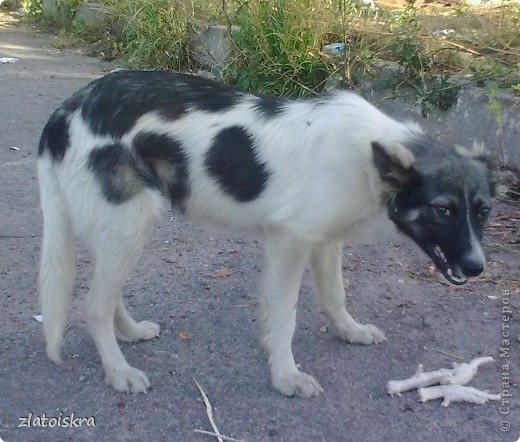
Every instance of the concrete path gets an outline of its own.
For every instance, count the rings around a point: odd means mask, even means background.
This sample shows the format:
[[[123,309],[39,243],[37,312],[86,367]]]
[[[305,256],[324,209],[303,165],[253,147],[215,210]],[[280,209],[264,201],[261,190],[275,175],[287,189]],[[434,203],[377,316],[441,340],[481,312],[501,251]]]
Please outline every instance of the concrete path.
[[[308,400],[284,398],[270,388],[266,358],[258,343],[256,283],[261,264],[261,244],[255,239],[204,233],[167,212],[152,236],[140,265],[124,289],[134,317],[159,321],[162,331],[159,338],[145,343],[121,345],[130,363],[148,372],[153,388],[147,395],[126,395],[105,386],[99,358],[84,323],[83,304],[91,274],[91,258],[80,244],[78,248],[78,274],[63,354],[63,365],[55,365],[46,357],[40,324],[32,316],[39,314],[36,295],[37,265],[41,236],[41,220],[35,172],[38,138],[47,118],[62,100],[91,80],[103,74],[104,65],[73,51],[52,48],[53,38],[1,21],[0,26],[0,57],[17,57],[17,63],[0,65],[0,439],[7,441],[113,441],[134,440],[205,441],[214,438],[195,433],[194,429],[212,430],[194,380],[199,382],[209,397],[217,426],[224,435],[250,441],[516,441],[520,435],[519,403],[518,322],[503,320],[504,290],[510,290],[509,304],[516,319],[520,311],[518,246],[510,242],[518,233],[519,203],[499,203],[485,243],[490,265],[486,277],[458,289],[447,286],[428,270],[431,263],[415,248],[399,244],[345,247],[345,277],[350,283],[347,300],[354,318],[380,326],[386,332],[389,342],[369,347],[346,345],[337,338],[324,317],[315,310],[308,277],[302,289],[294,353],[303,370],[315,375],[326,392],[321,397]],[[386,394],[386,381],[411,376],[418,362],[433,370],[481,355],[492,355],[500,361],[481,368],[472,386],[513,395],[510,403],[454,404],[444,409],[438,401],[421,404],[415,391],[393,398]],[[502,342],[501,327],[510,324],[516,336],[508,343]],[[66,428],[67,419],[74,413],[76,428]],[[32,428],[19,428],[30,415]],[[502,384],[504,377],[511,379],[510,385]]]

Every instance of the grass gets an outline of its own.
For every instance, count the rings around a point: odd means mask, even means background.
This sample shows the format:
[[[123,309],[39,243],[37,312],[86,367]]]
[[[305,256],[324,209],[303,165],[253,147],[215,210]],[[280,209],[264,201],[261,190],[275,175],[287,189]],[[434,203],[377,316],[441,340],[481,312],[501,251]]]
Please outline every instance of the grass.
[[[294,0],[262,0],[243,2],[236,11],[232,21],[240,27],[233,35],[235,50],[232,67],[236,74],[236,83],[244,89],[287,96],[300,96],[319,91],[330,74],[330,65],[320,52],[325,27],[309,1],[305,2]]]
[[[238,26],[238,30],[232,33],[233,53],[224,78],[248,90],[294,97],[299,97],[319,92],[332,83],[354,88],[367,79],[377,86],[381,82],[380,67],[392,63],[395,67],[394,74],[378,86],[396,91],[405,88],[412,90],[425,115],[433,107],[447,108],[452,104],[461,85],[471,84],[481,86],[493,81],[497,86],[520,95],[520,4],[506,1],[499,7],[461,7],[418,9],[412,2],[403,8],[374,10],[367,6],[359,6],[348,0],[144,0],[137,2],[129,0],[108,0],[104,2],[114,17],[108,29],[95,33],[75,25],[74,32],[92,39],[93,35],[110,47],[108,53],[124,56],[129,66],[179,70],[196,70],[200,67],[189,46],[190,34],[196,24],[211,22]],[[323,53],[323,46],[335,42],[344,42],[346,49],[342,57],[332,58]],[[25,0],[26,10],[38,12],[39,0]],[[76,7],[78,0],[61,0]]]
[[[143,0],[138,2],[130,1],[123,2],[116,0],[108,0],[107,2],[117,19],[120,30],[116,37],[114,43],[119,53],[127,55],[127,62],[133,67],[153,67],[165,69],[182,70],[189,67],[190,61],[187,49],[188,13],[183,9],[182,2],[174,2],[166,0]]]

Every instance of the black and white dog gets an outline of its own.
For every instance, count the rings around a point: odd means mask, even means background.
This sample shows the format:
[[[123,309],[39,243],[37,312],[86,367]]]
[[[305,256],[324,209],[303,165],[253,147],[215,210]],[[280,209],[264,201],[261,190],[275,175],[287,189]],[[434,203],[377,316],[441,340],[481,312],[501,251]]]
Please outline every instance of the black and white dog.
[[[489,167],[483,153],[448,146],[424,134],[416,125],[396,122],[356,95],[344,91],[302,101],[252,95],[212,81],[193,76],[160,72],[117,71],[93,82],[66,101],[50,118],[40,140],[38,170],[44,221],[40,276],[40,295],[48,357],[58,363],[74,278],[74,234],[84,239],[95,258],[95,270],[87,301],[88,326],[100,354],[108,383],[120,391],[144,392],[151,386],[145,374],[127,363],[116,340],[133,341],[152,339],[159,334],[159,325],[148,321],[136,322],[126,310],[122,296],[123,285],[136,265],[152,227],[166,200],[192,219],[219,226],[260,232],[264,234],[266,259],[261,290],[262,340],[268,352],[273,387],[286,395],[313,396],[323,392],[316,379],[298,370],[291,351],[300,281],[307,265],[313,271],[318,303],[346,342],[370,345],[385,340],[384,334],[373,325],[357,323],[345,309],[341,262],[343,241],[353,241],[362,229],[380,215],[390,219],[400,231],[413,239],[451,283],[462,284],[483,271],[485,260],[480,242],[490,205]]]

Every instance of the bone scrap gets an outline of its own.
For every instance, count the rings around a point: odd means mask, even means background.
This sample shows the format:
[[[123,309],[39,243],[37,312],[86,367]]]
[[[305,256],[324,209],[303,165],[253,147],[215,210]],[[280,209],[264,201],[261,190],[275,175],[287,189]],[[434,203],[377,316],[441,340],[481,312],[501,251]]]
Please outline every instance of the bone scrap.
[[[392,380],[387,383],[387,393],[393,396],[399,395],[403,392],[418,388],[419,395],[422,402],[443,398],[442,406],[447,407],[452,402],[468,402],[481,404],[485,403],[489,400],[500,400],[500,394],[491,394],[486,391],[481,391],[471,387],[465,387],[475,376],[480,366],[493,361],[493,357],[483,357],[475,358],[468,363],[454,363],[451,369],[440,369],[435,371],[427,372],[423,372],[423,366],[419,364],[415,374],[407,379],[397,380]]]

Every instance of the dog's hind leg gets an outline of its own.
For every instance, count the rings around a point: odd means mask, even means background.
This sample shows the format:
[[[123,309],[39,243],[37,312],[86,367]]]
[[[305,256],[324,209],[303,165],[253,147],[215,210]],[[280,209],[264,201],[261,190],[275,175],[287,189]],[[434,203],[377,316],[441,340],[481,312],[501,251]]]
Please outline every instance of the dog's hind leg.
[[[345,296],[342,272],[341,268],[342,258],[342,243],[334,241],[315,247],[312,253],[311,260],[311,265],[315,283],[317,299],[319,306],[322,310],[330,319],[336,328],[340,337],[348,342],[358,344],[368,344],[377,343],[386,340],[384,334],[376,327],[370,324],[361,324],[356,322],[347,311],[345,307]]]
[[[261,298],[261,315],[263,330],[263,343],[268,352],[272,383],[273,387],[285,395],[306,397],[315,396],[322,392],[322,388],[313,377],[298,370],[292,354],[291,345],[296,323],[296,310],[299,290],[302,276],[310,255],[310,248],[307,244],[291,236],[270,234],[266,239],[266,262],[264,271]]]
[[[122,307],[122,288],[129,275],[137,264],[155,217],[144,196],[140,196],[115,207],[105,206],[103,212],[106,219],[98,237],[91,244],[95,260],[95,266],[93,282],[87,297],[87,319],[89,328],[101,358],[106,376],[106,382],[117,390],[136,393],[146,392],[150,385],[149,381],[145,373],[129,365],[121,351],[116,339],[116,331],[115,320],[117,311],[117,323],[119,327],[126,326],[131,322],[133,325],[123,331],[127,332],[132,331],[135,337],[136,332],[143,338],[141,325],[134,322]],[[158,327],[146,327],[142,328],[152,328],[155,336],[158,332]],[[121,320],[122,313],[127,315]]]

